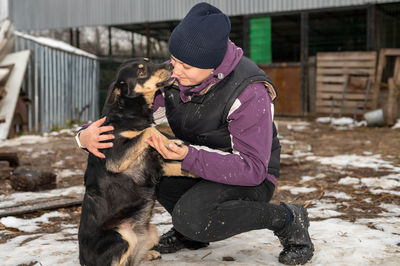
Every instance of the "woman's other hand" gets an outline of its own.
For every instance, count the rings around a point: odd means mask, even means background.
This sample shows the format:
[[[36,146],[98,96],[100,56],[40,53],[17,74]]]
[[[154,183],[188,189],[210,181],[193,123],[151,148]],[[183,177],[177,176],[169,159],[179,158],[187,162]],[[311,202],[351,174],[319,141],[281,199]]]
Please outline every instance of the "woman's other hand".
[[[105,158],[105,155],[98,150],[103,149],[110,148],[114,145],[112,142],[103,143],[100,141],[105,141],[114,139],[114,134],[101,134],[107,132],[114,130],[113,126],[102,126],[105,121],[106,121],[106,117],[104,117],[94,122],[88,127],[79,133],[79,140],[82,146],[89,150],[92,154],[100,158]]]
[[[171,143],[168,147],[166,146],[165,145],[162,139],[161,135],[159,135],[151,134],[151,138],[147,139],[146,140],[146,144],[147,143],[155,149],[162,155],[164,159],[173,160],[183,160],[187,155],[189,150],[188,146],[184,145],[183,144],[179,146]]]

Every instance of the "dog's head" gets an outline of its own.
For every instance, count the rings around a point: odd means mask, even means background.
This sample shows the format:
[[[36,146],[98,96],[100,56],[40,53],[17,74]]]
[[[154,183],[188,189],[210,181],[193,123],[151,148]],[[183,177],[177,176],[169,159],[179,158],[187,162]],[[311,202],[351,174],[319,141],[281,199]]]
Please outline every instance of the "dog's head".
[[[172,70],[172,66],[169,64],[153,64],[146,58],[135,58],[123,63],[119,68],[115,79],[110,86],[105,105],[108,106],[112,105],[120,99],[131,99],[139,97],[143,97],[150,108],[152,105],[155,93],[158,89],[172,84],[175,78],[171,78]]]

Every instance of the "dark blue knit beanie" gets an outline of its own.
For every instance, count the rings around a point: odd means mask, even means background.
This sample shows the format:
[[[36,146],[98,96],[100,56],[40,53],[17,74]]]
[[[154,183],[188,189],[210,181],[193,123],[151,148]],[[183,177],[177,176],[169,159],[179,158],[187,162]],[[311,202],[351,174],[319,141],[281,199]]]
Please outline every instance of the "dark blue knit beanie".
[[[222,61],[226,52],[229,35],[231,27],[229,18],[217,8],[207,3],[203,2],[195,5],[173,31],[170,37],[168,46],[171,54],[179,60],[191,66],[204,69],[217,68]]]

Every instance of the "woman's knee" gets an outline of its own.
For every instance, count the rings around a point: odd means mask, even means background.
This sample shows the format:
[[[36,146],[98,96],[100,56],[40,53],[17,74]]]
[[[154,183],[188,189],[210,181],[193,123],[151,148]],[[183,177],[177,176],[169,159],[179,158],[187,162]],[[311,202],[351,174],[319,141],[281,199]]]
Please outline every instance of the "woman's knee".
[[[209,242],[208,237],[206,232],[207,228],[210,222],[209,215],[209,210],[206,210],[203,205],[202,207],[194,205],[193,202],[189,202],[180,200],[176,204],[172,213],[172,220],[174,228],[185,236],[193,240],[204,242]]]

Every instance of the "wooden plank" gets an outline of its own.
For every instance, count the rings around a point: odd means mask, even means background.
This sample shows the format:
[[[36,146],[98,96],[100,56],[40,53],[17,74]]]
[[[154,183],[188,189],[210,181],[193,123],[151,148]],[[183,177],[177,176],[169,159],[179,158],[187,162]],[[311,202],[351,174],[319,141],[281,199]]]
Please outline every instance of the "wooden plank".
[[[380,50],[383,52],[384,56],[400,56],[400,49],[392,48],[385,48]]]
[[[317,73],[316,81],[319,82],[323,82],[328,83],[326,82],[337,83],[343,83],[346,81],[347,77],[345,76],[326,76],[318,75]]]
[[[331,99],[329,98],[338,99],[342,99],[342,94],[328,93],[318,93],[317,95],[317,99]],[[357,100],[364,101],[365,99],[365,94],[346,94],[344,98],[346,100]]]
[[[375,75],[375,68],[364,68],[366,69],[360,68],[344,68],[336,67],[334,68],[319,68],[317,72],[317,74],[322,75],[361,75],[371,76]]]
[[[42,210],[46,210],[62,208],[74,206],[82,204],[83,197],[61,197],[57,198],[38,200],[30,202],[26,202],[26,205],[17,205],[6,207],[0,208],[0,217],[15,215],[19,215],[27,213],[30,213]]]
[[[0,85],[1,87],[5,86],[14,67],[14,65],[7,65],[5,66],[0,66]]]
[[[398,89],[400,88],[400,56],[397,56],[395,60],[394,69],[394,77],[393,75],[395,85],[399,88]]]
[[[344,84],[345,83],[341,84],[328,84],[321,82],[317,82],[317,93],[320,92],[342,92],[344,87],[343,88]]]
[[[0,117],[5,115],[6,121],[0,124],[0,139],[7,139],[9,131],[12,121],[18,98],[22,84],[25,73],[31,53],[29,50],[25,50],[7,55],[0,63],[2,65],[7,65],[14,64],[14,68],[9,77],[5,89],[7,93],[3,100],[0,103]]]
[[[317,110],[317,114],[331,114],[331,108],[329,107],[318,107]],[[341,112],[342,114],[342,116],[353,116],[355,111],[354,109],[348,108],[343,108]],[[335,115],[339,115],[340,113],[340,109],[339,107],[336,107],[332,108],[332,114]],[[358,115],[362,115],[361,114],[360,110],[357,111]]]
[[[398,95],[398,87],[395,85],[394,78],[389,78],[388,81],[388,99],[387,104],[386,119],[386,123],[388,126],[392,126],[396,122],[398,109],[398,105],[397,101]]]
[[[329,107],[333,104],[334,106],[338,106],[338,107],[342,106],[342,102],[340,99],[331,101],[332,100],[327,100],[317,99],[316,107]],[[345,107],[346,108],[359,106],[360,108],[363,107],[364,101],[349,101],[349,100],[343,102],[343,107]],[[370,106],[370,103],[367,103],[367,106]]]
[[[338,61],[327,62],[321,61],[317,61],[317,68],[326,67],[334,67],[353,68],[374,68],[376,63],[376,61],[340,61],[336,60]]]
[[[318,53],[317,56],[317,60],[368,60],[376,60],[376,52],[325,52],[323,53]]]
[[[386,64],[386,62],[385,49],[381,49],[379,53],[379,59],[378,64],[376,77],[372,93],[373,104],[372,108],[375,109],[377,108],[378,102],[378,97],[380,89],[381,82],[384,68]]]

